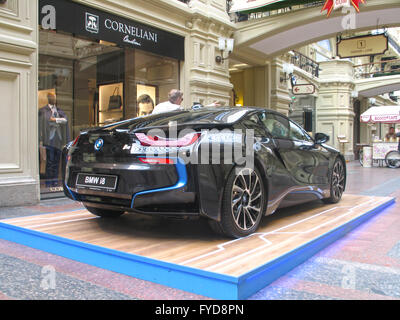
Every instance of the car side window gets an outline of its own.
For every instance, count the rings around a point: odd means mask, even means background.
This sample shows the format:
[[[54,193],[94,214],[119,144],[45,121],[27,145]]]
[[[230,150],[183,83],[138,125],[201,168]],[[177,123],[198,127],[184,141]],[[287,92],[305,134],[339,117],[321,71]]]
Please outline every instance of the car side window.
[[[314,141],[311,137],[300,125],[295,122],[290,120],[291,126],[291,131],[293,131],[292,136],[296,136],[297,136],[297,139],[301,137],[301,140],[309,142],[314,143]],[[295,140],[296,139],[295,137],[291,138]]]
[[[261,120],[264,125],[268,131],[273,137],[273,138],[282,139],[289,139],[289,121],[283,117],[282,117],[278,115],[266,112],[261,114]]]
[[[254,134],[257,136],[265,136],[266,134],[265,130],[263,129],[263,125],[256,113],[252,114],[245,118],[243,122],[246,127],[246,128],[254,130]]]
[[[313,137],[312,139],[311,136],[303,129],[304,134],[305,138],[306,141],[314,143]]]
[[[290,130],[289,139],[297,141],[307,141],[307,140],[302,129],[297,125],[291,121],[289,121],[290,125]]]

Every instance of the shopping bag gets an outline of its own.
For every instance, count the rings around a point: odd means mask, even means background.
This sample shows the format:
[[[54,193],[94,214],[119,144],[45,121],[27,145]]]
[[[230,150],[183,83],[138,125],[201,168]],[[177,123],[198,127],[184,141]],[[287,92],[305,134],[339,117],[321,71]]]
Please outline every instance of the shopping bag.
[[[119,94],[119,87],[116,87],[114,90],[113,95],[111,95],[109,99],[109,103],[108,110],[111,110],[120,109],[122,105],[122,98]]]

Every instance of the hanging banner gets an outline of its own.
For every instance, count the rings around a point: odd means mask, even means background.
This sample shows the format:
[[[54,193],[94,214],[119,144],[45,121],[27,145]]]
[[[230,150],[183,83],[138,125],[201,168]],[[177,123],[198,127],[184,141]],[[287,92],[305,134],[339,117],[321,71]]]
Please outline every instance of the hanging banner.
[[[248,11],[260,8],[269,5],[274,4],[285,1],[283,0],[234,0],[231,8],[229,12],[231,13],[235,12]]]
[[[321,12],[325,11],[326,9],[327,13],[327,17],[329,17],[332,11],[335,10],[345,7],[351,7],[351,5],[355,8],[357,12],[361,12],[359,7],[360,3],[365,3],[365,0],[326,0],[325,4],[322,9]]]

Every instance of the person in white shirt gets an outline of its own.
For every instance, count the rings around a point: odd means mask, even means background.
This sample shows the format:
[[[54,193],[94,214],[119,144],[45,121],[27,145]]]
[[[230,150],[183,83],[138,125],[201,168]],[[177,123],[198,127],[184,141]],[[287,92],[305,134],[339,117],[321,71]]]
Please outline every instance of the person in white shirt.
[[[168,97],[168,101],[164,102],[161,103],[156,106],[153,111],[152,114],[156,114],[174,111],[181,110],[182,110],[181,105],[181,104],[183,100],[183,92],[179,90],[175,89],[174,89],[169,92]]]

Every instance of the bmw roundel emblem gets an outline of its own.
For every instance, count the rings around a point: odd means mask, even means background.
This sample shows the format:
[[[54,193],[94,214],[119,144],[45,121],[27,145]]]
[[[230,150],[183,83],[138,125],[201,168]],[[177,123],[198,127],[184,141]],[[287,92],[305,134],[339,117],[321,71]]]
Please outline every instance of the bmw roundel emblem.
[[[104,140],[100,138],[101,139],[97,139],[94,145],[94,149],[97,151],[98,151],[102,148],[104,144]]]

